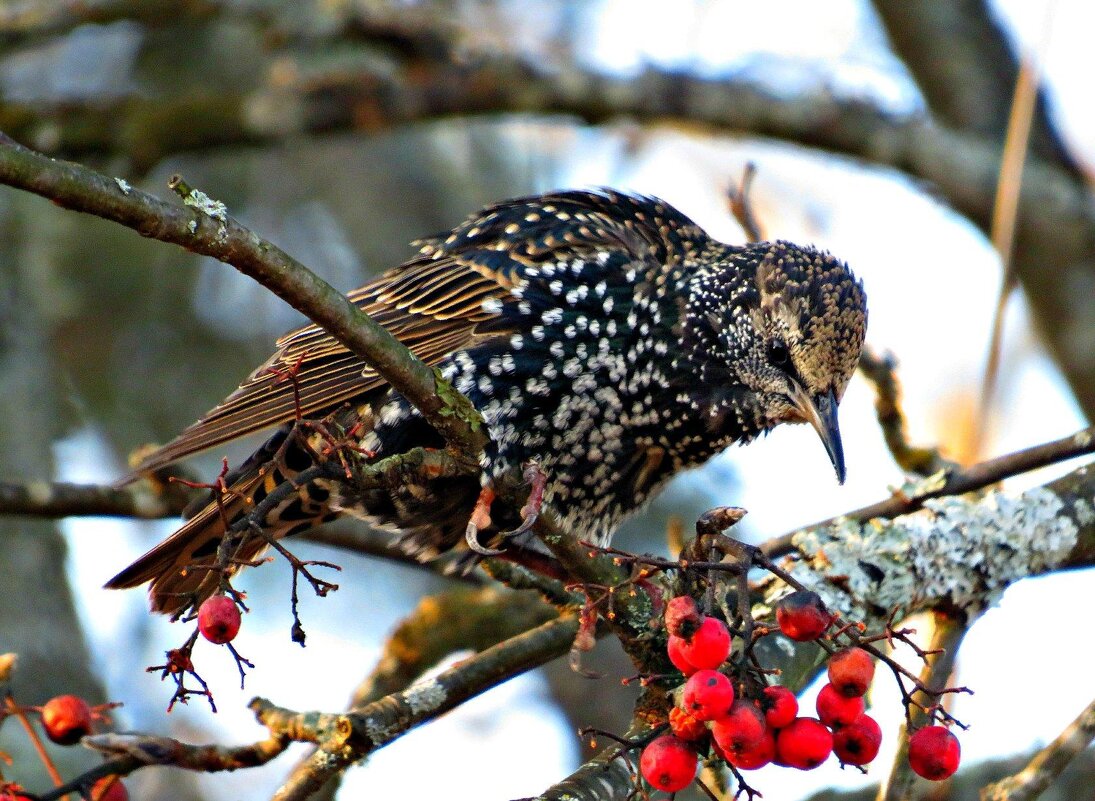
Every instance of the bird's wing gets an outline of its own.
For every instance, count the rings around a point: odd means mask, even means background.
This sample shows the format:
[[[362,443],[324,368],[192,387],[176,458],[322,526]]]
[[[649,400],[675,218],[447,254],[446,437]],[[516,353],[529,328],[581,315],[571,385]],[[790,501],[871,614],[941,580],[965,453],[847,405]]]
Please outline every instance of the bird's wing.
[[[603,190],[599,192],[573,191],[516,199],[488,207],[445,234],[419,241],[420,255],[347,296],[427,363],[435,366],[451,352],[499,334],[499,304],[513,299],[510,290],[521,282],[525,267],[555,259],[616,253],[625,256],[624,262],[654,266],[672,261],[683,247],[706,237],[692,221],[658,200]],[[146,456],[122,484],[202,450],[295,418],[297,409],[293,382],[279,376],[294,372],[301,415],[318,417],[385,385],[384,379],[320,328],[312,324],[280,338],[276,353],[250,376],[235,392],[168,444]]]
[[[309,325],[279,338],[276,352],[229,396],[167,444],[144,457],[131,474],[120,480],[120,485],[203,450],[296,418],[298,403],[290,373],[294,376],[302,416],[320,417],[385,385],[384,379],[315,324]],[[492,334],[488,322],[498,314],[485,308],[483,303],[493,298],[503,302],[513,284],[513,263],[486,268],[478,259],[441,255],[418,257],[347,295],[427,364],[437,365],[446,355]]]

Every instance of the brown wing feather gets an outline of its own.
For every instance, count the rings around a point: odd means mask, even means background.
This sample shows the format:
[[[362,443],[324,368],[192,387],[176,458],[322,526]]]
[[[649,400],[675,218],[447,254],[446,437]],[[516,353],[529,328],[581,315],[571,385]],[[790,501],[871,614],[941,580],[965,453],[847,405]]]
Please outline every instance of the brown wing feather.
[[[297,412],[292,383],[279,378],[272,370],[285,371],[295,368],[302,415],[319,417],[386,385],[384,379],[316,325],[308,325],[278,339],[276,352],[244,381],[240,387],[172,441],[145,457],[132,473],[117,482],[122,485],[200,451],[293,419]],[[348,298],[372,316],[427,364],[436,365],[449,353],[475,342],[478,326],[495,315],[483,310],[483,302],[490,298],[504,299],[514,282],[508,274],[486,268],[455,256],[417,258],[348,294]]]

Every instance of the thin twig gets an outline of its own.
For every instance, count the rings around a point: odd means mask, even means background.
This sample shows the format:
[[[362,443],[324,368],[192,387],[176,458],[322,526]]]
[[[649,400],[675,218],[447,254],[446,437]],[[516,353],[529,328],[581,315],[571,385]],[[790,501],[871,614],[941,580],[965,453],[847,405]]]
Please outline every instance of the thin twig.
[[[876,518],[891,519],[923,508],[925,501],[936,498],[961,494],[980,489],[1012,476],[1095,452],[1095,425],[1066,437],[1018,451],[965,468],[952,471],[937,484],[913,496],[896,494],[884,500],[841,516],[856,521],[864,521]],[[768,540],[760,548],[772,558],[794,551],[793,540],[798,530]],[[799,529],[804,530],[827,527],[835,523],[836,517]]]

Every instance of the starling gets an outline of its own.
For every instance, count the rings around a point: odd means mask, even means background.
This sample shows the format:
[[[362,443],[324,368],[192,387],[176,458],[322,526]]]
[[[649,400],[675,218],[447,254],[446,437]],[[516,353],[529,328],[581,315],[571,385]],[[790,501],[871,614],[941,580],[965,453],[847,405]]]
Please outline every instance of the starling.
[[[681,470],[701,464],[733,443],[744,443],[782,423],[810,422],[822,440],[841,483],[846,473],[836,409],[860,356],[866,325],[865,291],[847,267],[828,253],[782,241],[733,246],[715,241],[683,214],[656,198],[605,190],[561,192],[512,200],[488,207],[445,234],[419,241],[417,255],[348,296],[467,396],[484,417],[489,435],[478,477],[447,478],[391,490],[354,491],[351,483],[321,478],[296,488],[261,523],[269,539],[296,533],[346,513],[393,531],[406,550],[425,559],[460,545],[482,490],[535,462],[545,479],[543,502],[564,530],[581,539],[607,543],[615,528]],[[140,464],[132,477],[165,467],[183,457],[265,428],[280,426],[266,445],[225,478],[230,490],[210,500],[174,534],[108,582],[108,587],[134,587],[150,581],[153,610],[178,615],[216,590],[219,578],[212,566],[226,528],[280,485],[313,465],[317,450],[293,435],[296,416],[330,419],[375,460],[418,446],[440,448],[444,441],[416,410],[375,372],[314,325],[279,339],[276,353],[218,406]],[[521,519],[510,509],[497,509],[480,535],[489,543]],[[268,544],[253,532],[230,544],[237,562],[253,560]]]

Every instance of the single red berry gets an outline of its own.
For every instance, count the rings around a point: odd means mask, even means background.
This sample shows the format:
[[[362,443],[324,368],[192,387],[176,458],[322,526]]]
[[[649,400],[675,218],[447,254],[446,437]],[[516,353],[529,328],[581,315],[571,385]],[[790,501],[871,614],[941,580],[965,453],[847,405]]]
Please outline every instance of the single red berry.
[[[684,641],[681,647],[682,654],[689,663],[700,669],[713,669],[719,667],[729,655],[731,644],[730,632],[724,622],[714,617],[705,617],[690,640]]]
[[[41,708],[41,717],[44,729],[49,739],[54,742],[63,745],[75,744],[84,736],[91,732],[92,720],[91,708],[82,698],[72,695],[62,695],[51,699]]]
[[[829,681],[843,696],[854,697],[864,696],[874,676],[874,661],[868,653],[861,648],[854,647],[841,650],[830,658],[828,668]]]
[[[756,770],[772,762],[776,752],[775,736],[771,730],[765,730],[761,739],[752,747],[729,753],[722,752],[724,759],[740,770]]]
[[[671,793],[679,791],[690,784],[695,776],[698,760],[696,752],[686,743],[672,735],[662,735],[651,742],[644,748],[640,758],[640,770],[644,778],[656,789]]]
[[[798,712],[798,703],[794,693],[785,687],[778,685],[774,685],[764,688],[761,704],[768,726],[774,729],[779,729],[784,727],[794,720]]]
[[[816,708],[817,714],[821,721],[834,729],[851,724],[865,711],[865,702],[863,697],[850,697],[843,695],[831,684],[826,683],[821,689],[816,700]]]
[[[934,781],[941,781],[951,776],[957,771],[960,761],[960,744],[956,737],[947,729],[941,726],[935,725],[922,728],[914,733],[909,740],[908,760],[912,770],[922,777]]]
[[[707,735],[708,730],[704,722],[697,719],[687,711],[675,706],[670,709],[669,716],[669,722],[672,733],[680,739],[687,741],[699,741]]]
[[[668,639],[667,652],[671,663],[687,677],[692,675],[696,672],[697,667],[690,663],[683,653],[683,648],[685,641],[681,638],[676,636],[670,635]]]
[[[728,715],[714,720],[711,726],[711,734],[728,760],[740,753],[755,748],[762,739],[767,728],[763,715],[752,702],[740,699],[733,704]]]
[[[776,611],[778,625],[784,634],[795,641],[812,641],[821,636],[833,620],[818,594],[810,591],[796,591],[785,597],[778,603]]]
[[[201,604],[198,613],[198,626],[201,633],[207,640],[216,644],[224,644],[233,640],[238,632],[241,624],[241,615],[238,607],[233,600],[223,595],[216,595],[208,598]]]
[[[97,780],[92,787],[90,796],[92,801],[128,801],[129,796],[126,788],[122,781],[116,776],[112,775],[108,775]]]
[[[798,717],[778,733],[776,740],[776,748],[777,760],[782,764],[802,770],[812,770],[824,762],[832,752],[833,744],[833,735],[818,719]]]
[[[852,765],[864,765],[874,760],[878,753],[882,740],[882,732],[878,723],[867,714],[862,714],[854,722],[835,731],[833,737],[833,751],[842,763]]]
[[[712,720],[728,715],[734,702],[735,695],[732,682],[726,675],[710,669],[696,671],[686,682],[681,697],[683,708],[698,720],[705,721]]]
[[[687,640],[692,636],[699,627],[703,618],[694,599],[686,594],[672,598],[668,603],[664,615],[666,628],[669,633]]]

